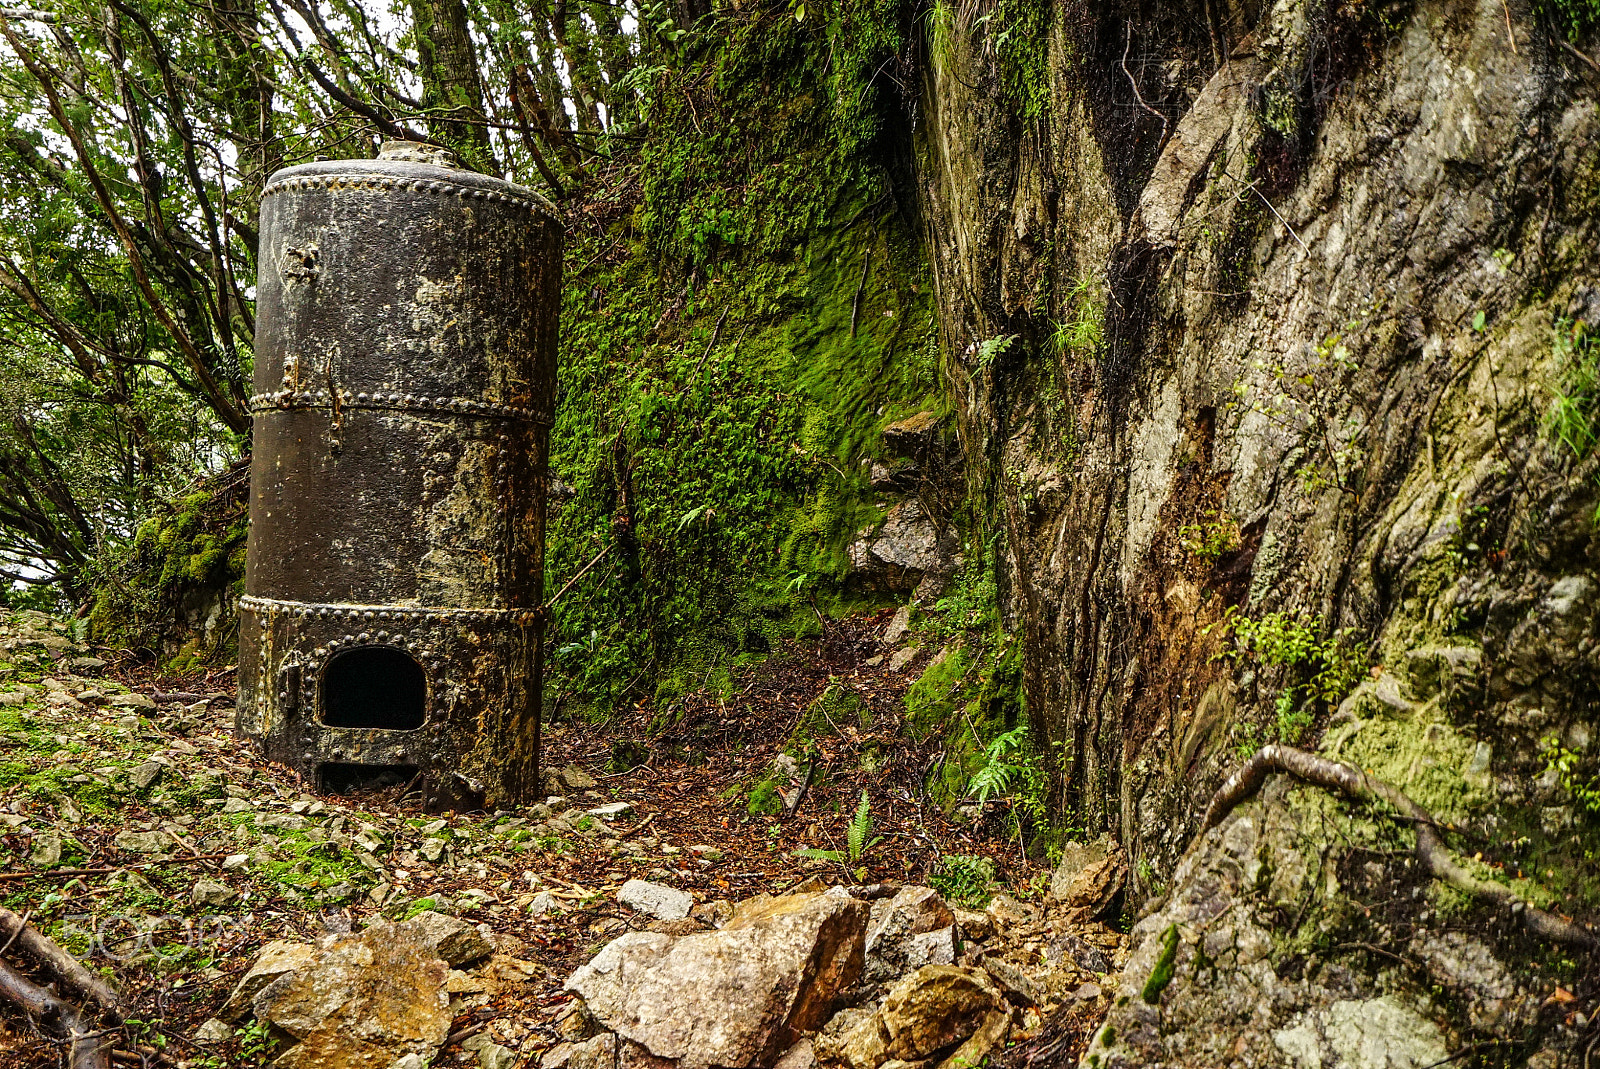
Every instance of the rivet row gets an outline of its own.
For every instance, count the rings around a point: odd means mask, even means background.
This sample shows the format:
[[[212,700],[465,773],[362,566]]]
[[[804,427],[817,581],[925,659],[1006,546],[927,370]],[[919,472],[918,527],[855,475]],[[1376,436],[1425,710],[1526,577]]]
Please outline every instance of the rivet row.
[[[506,205],[539,214],[559,224],[561,220],[548,206],[534,199],[504,192],[435,180],[411,179],[380,175],[333,174],[292,177],[268,184],[261,194],[262,200],[281,192],[315,189],[393,191],[397,190],[437,194]]]
[[[441,412],[544,423],[551,422],[548,417],[531,408],[465,398],[420,396],[411,394],[375,392],[353,392],[340,390],[337,395],[340,407],[399,409],[403,410]],[[318,407],[332,407],[335,396],[328,390],[285,390],[253,395],[250,399],[251,412]]]
[[[296,618],[371,623],[385,623],[405,625],[434,622],[474,622],[531,625],[540,619],[542,610],[521,608],[509,609],[477,608],[416,608],[300,602],[247,595],[239,600],[240,609],[252,611],[285,614]]]

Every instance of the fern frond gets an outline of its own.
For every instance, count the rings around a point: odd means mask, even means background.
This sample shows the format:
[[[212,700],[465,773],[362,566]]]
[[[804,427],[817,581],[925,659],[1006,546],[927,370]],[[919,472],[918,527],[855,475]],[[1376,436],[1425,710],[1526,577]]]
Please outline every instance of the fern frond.
[[[847,845],[850,858],[852,863],[859,861],[866,848],[867,840],[872,828],[869,797],[867,791],[863,789],[856,814],[847,830]]]

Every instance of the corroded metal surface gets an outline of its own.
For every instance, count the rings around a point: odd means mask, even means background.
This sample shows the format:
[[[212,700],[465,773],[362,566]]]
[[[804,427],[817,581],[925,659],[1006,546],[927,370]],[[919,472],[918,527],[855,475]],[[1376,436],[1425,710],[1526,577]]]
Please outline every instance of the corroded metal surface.
[[[381,159],[308,164],[274,174],[263,195],[255,382],[251,522],[241,633],[238,730],[259,741],[265,754],[317,779],[358,766],[398,766],[456,794],[481,792],[491,804],[516,802],[536,792],[546,451],[553,397],[561,228],[538,195],[497,180],[387,151]]]

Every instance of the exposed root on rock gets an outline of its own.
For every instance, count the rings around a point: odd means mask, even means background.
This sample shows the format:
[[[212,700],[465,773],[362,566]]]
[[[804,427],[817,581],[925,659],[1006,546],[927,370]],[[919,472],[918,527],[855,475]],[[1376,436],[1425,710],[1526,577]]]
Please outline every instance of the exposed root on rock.
[[[1237,806],[1257,793],[1269,775],[1279,772],[1361,803],[1379,801],[1389,804],[1416,827],[1415,855],[1428,875],[1470,895],[1487,899],[1515,914],[1530,932],[1551,941],[1600,950],[1600,936],[1524,901],[1508,887],[1496,881],[1480,879],[1462,867],[1443,842],[1436,819],[1429,812],[1392,784],[1375,778],[1348,764],[1324,758],[1290,746],[1271,744],[1262,748],[1225,782],[1211,800],[1202,827],[1202,833],[1216,826]]]

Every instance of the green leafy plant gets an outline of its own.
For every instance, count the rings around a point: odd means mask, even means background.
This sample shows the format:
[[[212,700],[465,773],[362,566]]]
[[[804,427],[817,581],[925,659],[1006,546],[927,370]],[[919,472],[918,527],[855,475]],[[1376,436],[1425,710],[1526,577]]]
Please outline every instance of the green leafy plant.
[[[1237,549],[1240,543],[1237,526],[1227,514],[1219,510],[1212,510],[1205,513],[1199,522],[1181,525],[1177,532],[1179,543],[1192,556],[1208,561],[1215,561],[1224,555]]]
[[[1005,354],[1015,342],[1019,339],[1020,335],[1013,334],[1004,336],[999,336],[982,341],[977,345],[976,362],[980,368],[988,368],[1001,356]]]
[[[1001,796],[1010,798],[1014,807],[1034,823],[1042,823],[1047,817],[1048,778],[1039,754],[1033,751],[1029,742],[1027,725],[1021,725],[1011,731],[1001,734],[989,742],[984,751],[986,764],[974,774],[969,786],[969,795],[981,805]]]
[[[1349,629],[1342,629],[1323,639],[1314,625],[1283,612],[1274,612],[1253,620],[1231,605],[1218,625],[1231,643],[1215,657],[1243,658],[1263,666],[1289,668],[1289,679],[1275,699],[1276,741],[1291,744],[1299,742],[1313,722],[1314,704],[1336,705],[1367,673],[1368,660],[1365,651],[1351,640]],[[1254,752],[1264,741],[1255,725],[1247,724],[1238,729],[1241,752]]]
[[[244,1065],[266,1066],[271,1061],[274,1046],[269,1023],[253,1019],[249,1024],[237,1029],[234,1034]]]
[[[965,907],[979,909],[986,906],[991,896],[991,886],[997,873],[993,859],[979,855],[947,855],[938,858],[929,873],[929,884],[948,901]]]
[[[1094,278],[1086,275],[1078,279],[1066,296],[1072,310],[1068,317],[1055,323],[1050,343],[1059,355],[1090,355],[1101,346],[1104,336],[1104,303],[1096,299]]]
[[[1595,763],[1583,754],[1563,746],[1555,735],[1551,735],[1542,740],[1541,747],[1547,771],[1554,770],[1562,787],[1570,793],[1576,805],[1589,815],[1600,815],[1600,771],[1592,767]]]
[[[1584,460],[1591,454],[1600,438],[1600,345],[1584,323],[1563,318],[1555,324],[1552,348],[1560,366],[1558,381],[1549,388],[1553,396],[1544,422],[1547,432],[1569,449],[1577,460]]]
[[[855,815],[846,830],[846,851],[808,847],[795,850],[794,857],[825,860],[857,867],[868,852],[884,840],[882,836],[872,836],[873,822],[871,814],[871,805],[867,790],[863,789]]]

